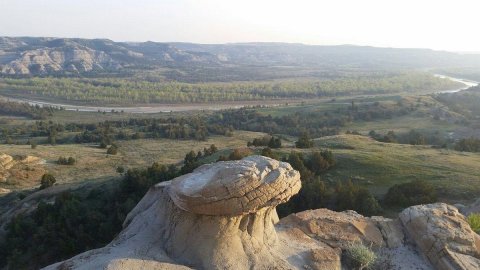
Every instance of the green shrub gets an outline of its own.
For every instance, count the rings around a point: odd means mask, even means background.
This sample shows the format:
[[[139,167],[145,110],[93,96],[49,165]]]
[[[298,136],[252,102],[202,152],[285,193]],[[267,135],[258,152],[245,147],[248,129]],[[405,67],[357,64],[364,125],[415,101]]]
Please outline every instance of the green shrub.
[[[346,251],[346,256],[348,260],[348,262],[352,268],[362,270],[362,269],[366,269],[372,266],[375,262],[377,258],[376,254],[369,248],[359,243],[355,243],[348,247]]]
[[[337,183],[336,190],[336,197],[335,210],[340,211],[348,210],[352,210],[356,211],[365,216],[369,216],[376,215],[381,213],[382,209],[377,200],[370,192],[369,190],[363,187],[353,184],[351,180],[350,180],[345,183]]]
[[[414,205],[423,204],[434,203],[437,199],[436,192],[434,186],[426,181],[419,180],[407,183],[394,185],[390,188],[385,196],[385,202],[387,205],[394,206],[406,207]]]
[[[106,149],[107,148],[107,144],[103,141],[102,141],[99,146],[99,148]]]
[[[43,175],[41,179],[41,184],[40,189],[44,189],[53,186],[53,185],[56,181],[56,180],[54,176],[48,173],[47,173]]]
[[[467,222],[468,222],[473,231],[480,234],[480,214],[474,213],[475,214],[470,214],[467,218]]]
[[[116,155],[118,152],[118,148],[115,146],[114,145],[110,146],[107,150],[107,154],[112,155]]]
[[[228,160],[240,160],[244,158],[253,154],[253,153],[254,152],[247,148],[236,148],[238,149],[234,149],[234,151],[229,154]]]
[[[57,164],[62,165],[73,165],[77,162],[76,161],[73,157],[69,157],[67,158],[62,156],[57,160]]]
[[[268,147],[267,147],[263,149],[262,150],[261,155],[267,157],[269,157],[275,159],[279,159],[278,155],[272,151],[272,149]]]

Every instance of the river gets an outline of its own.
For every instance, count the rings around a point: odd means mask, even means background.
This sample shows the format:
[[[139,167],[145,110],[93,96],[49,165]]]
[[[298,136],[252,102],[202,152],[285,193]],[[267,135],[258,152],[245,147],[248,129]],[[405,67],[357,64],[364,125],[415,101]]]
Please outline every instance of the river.
[[[474,81],[465,79],[457,78],[439,74],[435,74],[434,76],[440,78],[448,79],[455,82],[459,82],[464,84],[466,86],[464,86],[460,88],[448,90],[445,90],[437,92],[438,93],[454,93],[462,91],[467,89],[471,87],[474,87],[479,85],[479,82]]]
[[[189,103],[181,104],[156,104],[149,106],[132,106],[128,107],[112,106],[90,106],[66,104],[22,98],[13,98],[0,96],[0,98],[10,101],[25,103],[32,105],[38,105],[42,107],[60,107],[69,111],[94,112],[111,112],[111,111],[140,114],[143,113],[160,113],[175,112],[190,111],[211,110],[234,109],[249,106],[255,106],[260,105],[272,107],[279,106],[286,103],[300,103],[302,100],[295,100],[289,101],[285,100],[255,101],[244,101],[202,104],[197,103],[187,104]]]

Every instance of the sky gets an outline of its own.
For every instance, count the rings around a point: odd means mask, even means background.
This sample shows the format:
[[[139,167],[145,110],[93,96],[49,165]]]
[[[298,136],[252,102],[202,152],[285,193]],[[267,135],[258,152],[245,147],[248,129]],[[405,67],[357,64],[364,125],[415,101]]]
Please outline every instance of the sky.
[[[390,47],[426,48],[462,52],[480,52],[480,37],[478,27],[480,23],[480,0],[292,0],[132,0],[0,0],[0,36],[38,36],[61,37],[108,38],[117,41],[144,41],[212,43],[253,42],[285,42],[321,45],[351,44]]]

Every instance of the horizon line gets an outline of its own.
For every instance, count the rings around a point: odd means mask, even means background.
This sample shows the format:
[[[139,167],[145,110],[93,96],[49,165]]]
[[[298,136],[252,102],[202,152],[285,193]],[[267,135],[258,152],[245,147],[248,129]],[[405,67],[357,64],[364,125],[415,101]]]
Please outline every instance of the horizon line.
[[[21,35],[17,36],[5,35],[0,35],[0,38],[40,38],[63,39],[73,39],[96,40],[107,40],[118,43],[144,43],[151,42],[155,43],[172,44],[178,43],[183,44],[211,45],[230,45],[253,44],[286,44],[291,45],[314,46],[332,47],[337,46],[365,47],[385,49],[405,49],[428,50],[440,52],[444,52],[462,54],[480,54],[480,51],[457,51],[453,50],[437,49],[422,47],[402,47],[388,46],[357,44],[346,43],[324,44],[317,44],[297,42],[279,41],[248,41],[226,42],[214,42],[210,43],[206,42],[178,41],[162,41],[148,40],[138,41],[118,40],[110,38],[102,37],[93,38],[81,37],[72,37],[50,36],[37,36]]]

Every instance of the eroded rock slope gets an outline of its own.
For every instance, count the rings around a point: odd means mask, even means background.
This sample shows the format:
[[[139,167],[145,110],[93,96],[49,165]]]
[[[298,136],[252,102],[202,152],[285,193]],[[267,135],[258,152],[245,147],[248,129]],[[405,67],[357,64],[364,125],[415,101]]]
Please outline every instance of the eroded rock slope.
[[[411,207],[402,212],[398,220],[379,217],[366,218],[353,211],[336,212],[325,209],[310,210],[291,215],[279,221],[275,208],[279,204],[285,202],[301,189],[300,174],[288,164],[260,156],[252,156],[239,161],[220,162],[200,167],[192,173],[154,186],[128,215],[124,224],[124,230],[106,247],[86,252],[67,260],[47,267],[46,269],[292,269],[349,269],[344,259],[345,250],[355,243],[362,243],[376,252],[378,257],[375,267],[379,269],[479,269],[479,236],[472,231],[456,208],[445,204],[435,204]]]

